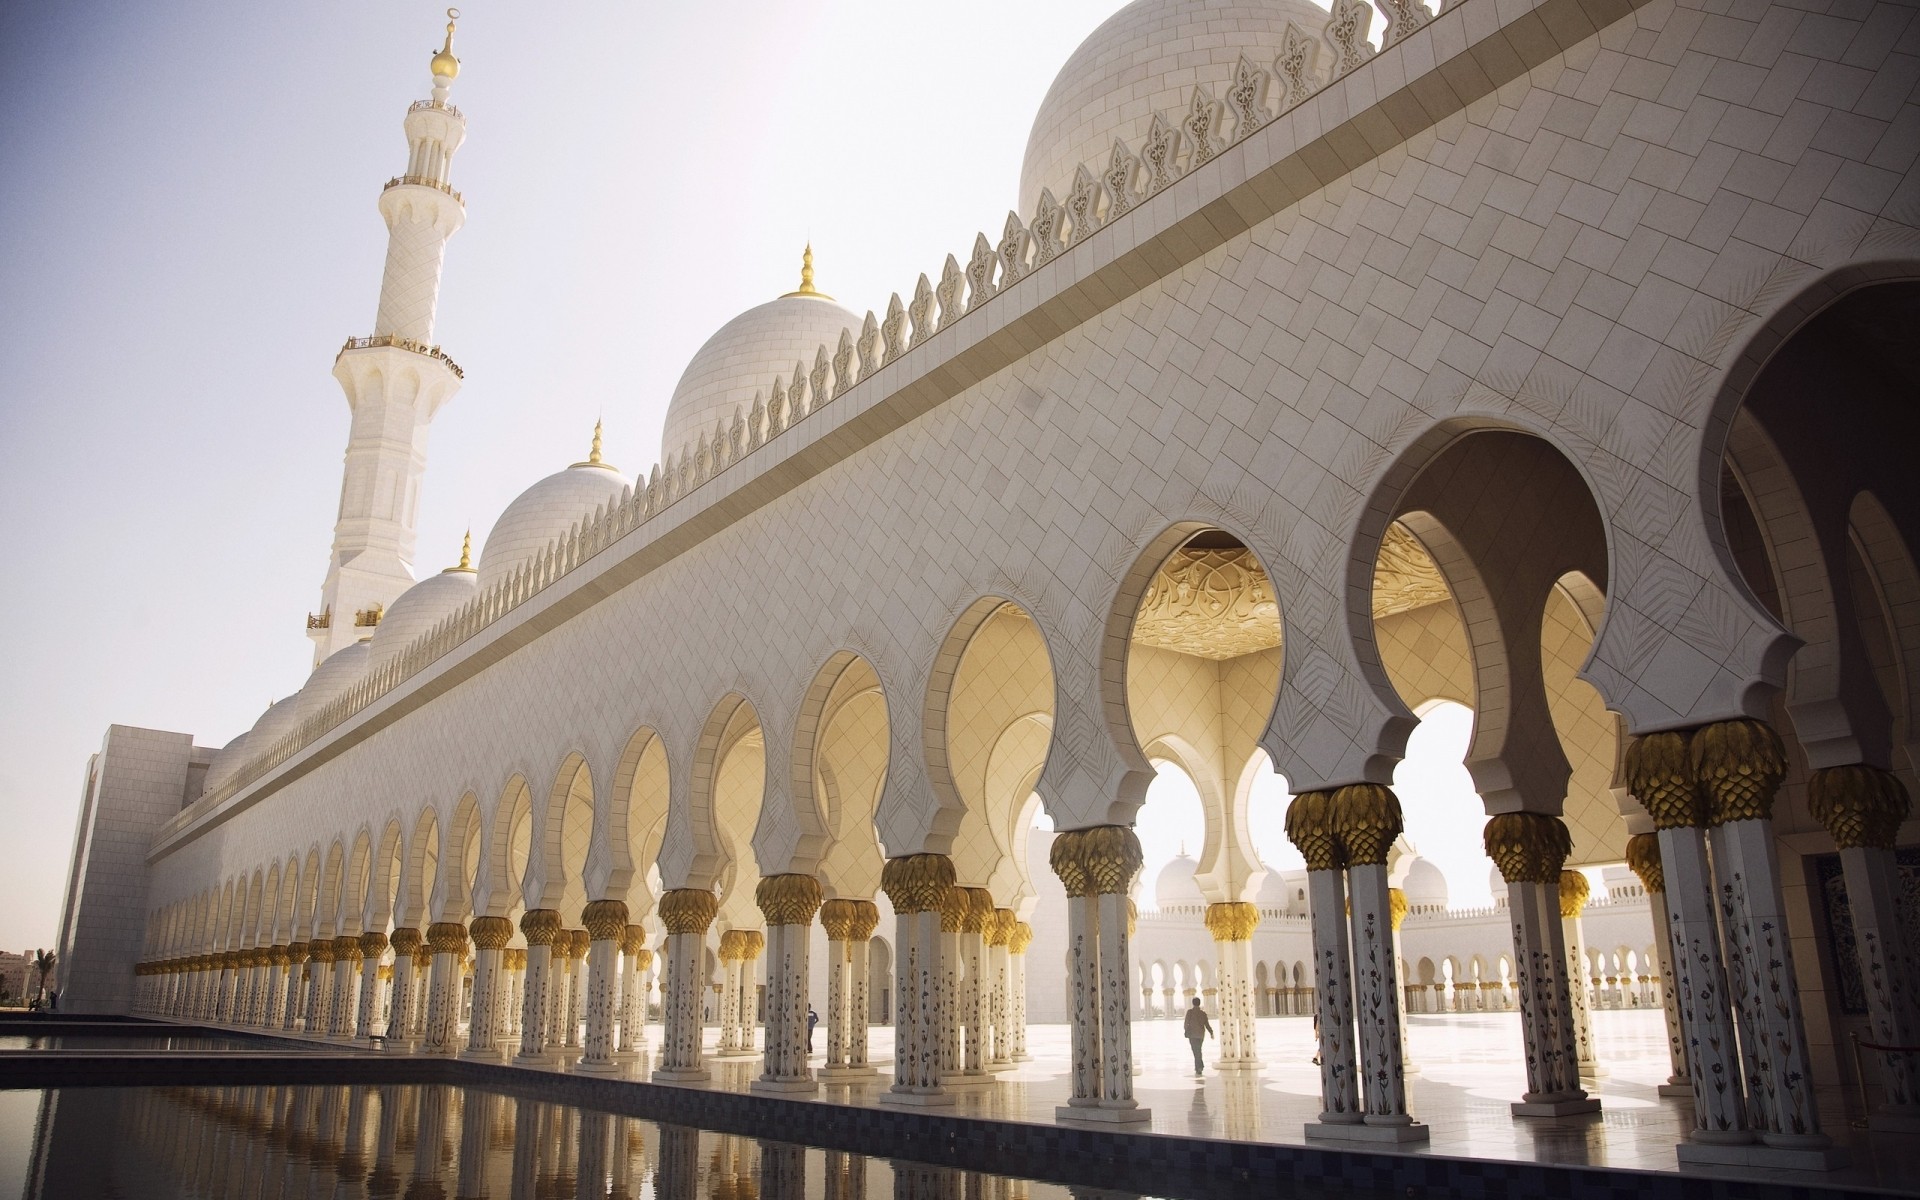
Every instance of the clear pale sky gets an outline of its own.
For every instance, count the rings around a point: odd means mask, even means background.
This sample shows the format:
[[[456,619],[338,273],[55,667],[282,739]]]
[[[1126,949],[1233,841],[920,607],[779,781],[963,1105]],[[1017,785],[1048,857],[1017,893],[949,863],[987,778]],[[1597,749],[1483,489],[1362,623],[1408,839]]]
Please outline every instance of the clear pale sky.
[[[305,680],[311,656],[302,617],[319,604],[349,414],[329,368],[341,341],[371,328],[386,237],[375,206],[381,183],[405,167],[402,115],[426,90],[444,8],[417,2],[108,4],[69,1],[0,5],[0,555],[9,585],[0,590],[0,949],[53,943],[85,764],[111,722],[191,732],[201,744],[223,745]],[[652,466],[666,404],[683,365],[711,332],[738,312],[796,286],[800,247],[812,238],[821,286],[857,312],[876,308],[1005,220],[1032,116],[1059,66],[1117,0],[976,0],[963,6],[864,0],[684,4],[474,2],[463,5],[454,100],[469,116],[469,136],[451,171],[469,214],[447,257],[436,337],[467,372],[463,389],[435,420],[421,510],[418,575],[452,563],[469,524],[480,542],[495,515],[527,484],[584,456],[594,419],[605,417],[607,457],[632,475]],[[1460,869],[1484,881],[1484,857]]]

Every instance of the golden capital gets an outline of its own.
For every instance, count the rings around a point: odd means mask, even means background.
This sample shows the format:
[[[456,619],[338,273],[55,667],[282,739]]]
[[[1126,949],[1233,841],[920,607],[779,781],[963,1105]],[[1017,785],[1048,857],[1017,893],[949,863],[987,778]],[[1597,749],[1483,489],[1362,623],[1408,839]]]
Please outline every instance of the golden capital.
[[[1626,862],[1649,893],[1664,893],[1664,875],[1657,835],[1649,833],[1631,835],[1626,845]]]
[[[603,899],[589,902],[582,911],[582,921],[592,941],[603,941],[619,939],[628,923],[628,909],[626,904],[621,900]]]
[[[988,888],[961,888],[968,906],[961,926],[961,932],[985,934],[987,923],[995,910],[993,898]]]
[[[864,941],[871,939],[879,925],[879,912],[876,904],[870,900],[859,900],[852,902],[856,905],[857,915],[851,930],[851,940]]]
[[[763,931],[751,929],[741,931],[743,953],[742,957],[746,961],[757,960],[765,949],[765,936]]]
[[[334,960],[334,947],[331,940],[322,938],[309,942],[308,962],[318,964],[331,964]]]
[[[888,859],[883,867],[881,886],[897,914],[907,915],[940,910],[947,890],[954,884],[955,874],[951,859],[947,855],[929,854],[917,854]]]
[[[1624,760],[1624,772],[1629,789],[1652,819],[1656,829],[1703,827],[1707,824],[1707,809],[1702,792],[1696,781],[1687,732],[1666,731],[1644,735],[1634,740],[1627,748]]]
[[[430,944],[424,941],[413,953],[413,960],[417,969],[425,969],[430,966],[434,952]]]
[[[287,945],[287,954],[291,963],[304,963],[309,958],[310,952],[309,942],[296,942]]]
[[[1590,883],[1581,871],[1562,869],[1558,883],[1560,913],[1564,920],[1579,917],[1590,896]]]
[[[354,935],[339,935],[333,940],[334,961],[350,960],[358,960],[361,955],[358,936]]]
[[[1775,797],[1786,770],[1785,748],[1775,730],[1767,723],[1745,718],[1711,724],[1694,731],[1690,747],[1695,778],[1709,799],[1709,820],[1715,826],[1741,820],[1769,819]]]
[[[961,931],[966,919],[969,908],[969,903],[964,889],[956,885],[947,889],[943,896],[939,907],[940,927],[942,933],[957,933]]]
[[[427,934],[428,945],[433,954],[463,954],[468,947],[468,932],[464,926],[456,922],[434,922],[429,927]]]
[[[1840,850],[1856,848],[1891,849],[1897,840],[1898,830],[1911,811],[1911,798],[1903,783],[1892,773],[1863,763],[1817,770],[1810,775],[1807,783],[1809,811],[1824,825]]]
[[[1007,945],[1017,919],[1013,910],[1005,908],[995,908],[992,913],[983,931],[985,940],[988,946],[1003,947]]]
[[[503,950],[512,939],[514,931],[513,923],[507,918],[496,916],[476,917],[470,924],[470,932],[474,944],[481,949]]]
[[[646,948],[646,932],[644,926],[639,924],[629,924],[623,930],[620,938],[622,954],[630,956],[645,952]]]
[[[1558,817],[1526,812],[1498,814],[1487,821],[1484,833],[1485,849],[1508,883],[1530,882],[1557,885],[1561,869],[1571,849],[1570,833]]]
[[[763,877],[755,889],[755,901],[769,925],[810,926],[822,903],[822,892],[817,877],[806,874],[790,873]]]
[[[717,900],[711,891],[703,889],[673,889],[662,895],[659,907],[659,915],[669,934],[705,934],[717,911]]]
[[[402,927],[394,930],[390,938],[390,943],[397,956],[409,956],[423,944],[423,936],[417,928]]]
[[[1391,929],[1397,932],[1402,926],[1409,911],[1409,904],[1405,892],[1399,888],[1389,888],[1389,912]]]
[[[718,959],[723,962],[740,961],[745,957],[742,944],[742,931],[729,929],[722,932],[719,939],[717,954]]]
[[[389,943],[388,936],[384,932],[371,931],[360,934],[358,941],[358,949],[363,958],[372,957],[377,957],[384,953]]]
[[[563,922],[560,912],[550,909],[528,909],[521,915],[520,928],[525,935],[529,946],[551,945],[555,936],[563,930]]]
[[[852,941],[854,923],[857,918],[857,901],[845,899],[832,899],[824,902],[820,911],[821,922],[830,941]]]
[[[1342,787],[1334,793],[1332,801],[1332,823],[1349,866],[1385,865],[1390,848],[1403,829],[1402,813],[1397,797],[1390,788],[1378,784],[1364,783]]]
[[[283,966],[288,965],[291,960],[289,945],[281,944],[275,944],[269,948],[268,953],[269,960],[272,965]]]
[[[648,970],[652,967],[654,955],[652,951],[641,946],[634,952],[635,966],[636,972],[643,972]]]
[[[1126,895],[1143,862],[1143,855],[1137,835],[1129,826],[1103,825],[1063,832],[1057,835],[1050,850],[1050,864],[1065,886],[1070,898],[1109,894]]]
[[[1308,871],[1339,870],[1346,866],[1343,846],[1334,826],[1333,792],[1311,791],[1298,794],[1289,806],[1285,820],[1285,833],[1304,857]]]
[[[1258,923],[1258,909],[1253,903],[1241,901],[1210,904],[1206,910],[1205,921],[1206,927],[1214,939],[1221,942],[1249,942]]]
[[[578,960],[584,959],[589,952],[593,939],[589,931],[585,929],[574,929],[569,932],[571,958]]]
[[[1031,945],[1034,935],[1031,925],[1024,921],[1017,920],[1008,939],[1008,947],[1011,954],[1024,954]]]

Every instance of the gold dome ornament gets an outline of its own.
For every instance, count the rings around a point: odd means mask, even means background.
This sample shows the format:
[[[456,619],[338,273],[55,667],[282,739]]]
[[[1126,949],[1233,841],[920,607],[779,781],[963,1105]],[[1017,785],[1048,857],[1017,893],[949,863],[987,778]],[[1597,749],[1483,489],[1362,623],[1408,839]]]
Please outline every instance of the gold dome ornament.
[[[457,8],[448,8],[447,13],[449,19],[446,28],[446,37],[442,49],[434,55],[431,61],[431,71],[433,75],[451,80],[457,77],[460,63],[451,51],[451,42],[460,13]]]
[[[472,563],[471,552],[471,531],[469,528],[463,538],[463,544],[459,562],[454,566],[445,569],[442,573],[476,573]]]
[[[783,294],[782,299],[796,297],[813,297],[825,300],[833,300],[831,296],[817,290],[814,280],[813,254],[809,240],[803,252],[803,262],[800,287],[795,291]]]

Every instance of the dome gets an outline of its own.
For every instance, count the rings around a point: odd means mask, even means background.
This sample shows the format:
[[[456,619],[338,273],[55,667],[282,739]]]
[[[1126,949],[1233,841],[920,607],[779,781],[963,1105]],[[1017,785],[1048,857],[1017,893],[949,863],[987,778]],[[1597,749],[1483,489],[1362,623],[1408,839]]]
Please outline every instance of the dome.
[[[477,573],[470,567],[452,567],[419,582],[398,597],[385,611],[372,636],[370,668],[382,667],[399,655],[411,642],[458,609],[477,593]]]
[[[1195,878],[1198,862],[1183,852],[1162,868],[1155,881],[1155,908],[1162,911],[1179,907],[1204,906],[1207,902]]]
[[[291,731],[297,720],[299,694],[295,694],[270,705],[245,736],[245,754],[248,759],[267,752],[278,740]]]
[[[1422,857],[1415,857],[1410,864],[1402,888],[1410,908],[1414,910],[1437,909],[1443,910],[1447,907],[1449,898],[1448,888],[1444,875],[1436,865]]]
[[[245,761],[249,732],[243,732],[218,751],[210,762],[203,785],[203,793],[210,793],[218,788],[234,775]]]
[[[551,543],[566,535],[577,522],[592,516],[597,509],[619,503],[632,486],[629,480],[612,466],[589,459],[540,480],[517,497],[499,517],[488,536],[479,565],[477,585],[483,591],[542,554]]]
[[[820,346],[835,352],[843,329],[858,333],[863,321],[824,294],[810,290],[811,276],[803,275],[802,289],[747,310],[724,325],[707,340],[684,369],[669,406],[662,435],[661,463],[677,463],[682,451],[693,452],[703,432],[710,436],[719,422],[730,426],[735,413],[751,411],[756,392],[766,397],[775,378],[790,381],[796,362],[810,372]]]
[[[366,638],[336,651],[315,669],[298,695],[297,722],[313,716],[359,681],[366,672],[371,650],[371,638]]]
[[[1496,906],[1505,906],[1510,891],[1507,883],[1497,865],[1490,869],[1489,878],[1489,888]]]
[[[1135,0],[1101,24],[1067,60],[1044,97],[1029,136],[1020,179],[1019,210],[1024,218],[1034,213],[1042,187],[1064,200],[1078,166],[1085,164],[1096,173],[1107,164],[1116,137],[1138,153],[1154,114],[1183,114],[1196,84],[1205,83],[1222,102],[1240,56],[1270,70],[1281,49],[1289,20],[1322,42],[1320,75],[1331,58],[1324,44],[1328,9],[1309,0]]]

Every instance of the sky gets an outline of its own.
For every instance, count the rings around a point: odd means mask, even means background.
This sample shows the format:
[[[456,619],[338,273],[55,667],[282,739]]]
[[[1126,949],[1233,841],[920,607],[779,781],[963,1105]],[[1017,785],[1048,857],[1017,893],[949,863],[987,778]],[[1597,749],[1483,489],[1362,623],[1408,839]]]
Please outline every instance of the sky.
[[[0,557],[11,585],[0,590],[1,949],[53,944],[86,763],[111,722],[192,733],[202,745],[223,745],[306,679],[312,651],[303,631],[325,573],[349,414],[329,368],[343,339],[371,330],[385,244],[378,190],[405,166],[404,110],[429,90],[427,62],[443,36],[444,8],[394,0],[341,0],[321,6],[188,2],[139,6],[69,0],[0,5]],[[418,575],[452,564],[469,526],[479,544],[492,520],[526,485],[585,456],[594,421],[604,418],[606,458],[637,477],[656,461],[664,409],[683,366],[711,333],[738,312],[797,286],[800,249],[811,238],[821,287],[855,312],[876,309],[1005,221],[1032,117],[1057,69],[1117,0],[927,4],[897,0],[510,4],[466,3],[454,47],[463,64],[451,98],[468,115],[469,135],[450,172],[469,212],[447,255],[435,337],[467,373],[461,391],[435,418],[420,513]]]

